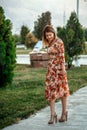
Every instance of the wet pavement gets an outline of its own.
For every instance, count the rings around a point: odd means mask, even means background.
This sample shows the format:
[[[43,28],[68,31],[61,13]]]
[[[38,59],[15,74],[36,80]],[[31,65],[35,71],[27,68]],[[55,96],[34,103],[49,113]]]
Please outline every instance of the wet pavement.
[[[27,119],[21,121],[17,124],[12,125],[5,128],[2,130],[87,130],[87,86],[85,87],[80,89],[72,95],[68,97],[67,105],[68,115],[68,120],[66,122],[60,123],[59,122],[55,124],[55,123],[51,125],[47,125],[49,124],[47,123],[49,119],[50,115],[49,107],[47,107],[39,111],[34,115],[33,115]],[[61,102],[57,102],[56,105],[55,105],[58,116],[59,118],[61,114]]]

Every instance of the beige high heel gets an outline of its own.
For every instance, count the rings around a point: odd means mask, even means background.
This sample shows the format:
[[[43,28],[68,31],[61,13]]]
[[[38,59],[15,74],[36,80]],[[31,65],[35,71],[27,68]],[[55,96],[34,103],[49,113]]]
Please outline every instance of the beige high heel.
[[[57,115],[51,115],[51,118],[48,122],[48,124],[54,124],[54,122],[57,123]]]
[[[67,121],[68,114],[67,110],[66,113],[62,114],[61,119],[60,117],[59,122],[63,122]]]

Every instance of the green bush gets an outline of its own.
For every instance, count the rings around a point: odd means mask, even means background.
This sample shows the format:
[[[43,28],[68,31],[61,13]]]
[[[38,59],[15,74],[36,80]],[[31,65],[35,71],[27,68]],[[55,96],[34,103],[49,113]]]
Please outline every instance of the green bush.
[[[10,21],[10,20],[5,18],[3,9],[4,8],[0,7],[0,85],[1,83],[0,87],[4,87],[5,86],[9,83],[11,83],[13,76],[13,71],[15,64],[15,60],[16,54],[15,47],[13,39],[11,30],[12,26],[11,22]]]

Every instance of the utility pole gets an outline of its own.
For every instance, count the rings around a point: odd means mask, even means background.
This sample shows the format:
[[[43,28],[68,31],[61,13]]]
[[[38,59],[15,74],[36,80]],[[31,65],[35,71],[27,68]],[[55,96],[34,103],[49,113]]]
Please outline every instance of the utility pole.
[[[79,20],[79,0],[77,0],[77,16]]]
[[[77,16],[79,20],[79,0],[77,0]],[[87,0],[84,0],[84,2],[87,2]]]
[[[63,20],[63,24],[65,27],[65,18],[66,20],[65,11],[64,9]]]

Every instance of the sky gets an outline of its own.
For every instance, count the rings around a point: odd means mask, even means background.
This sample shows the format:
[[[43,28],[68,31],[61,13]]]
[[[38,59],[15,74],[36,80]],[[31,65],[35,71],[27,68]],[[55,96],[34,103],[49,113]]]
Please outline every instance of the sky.
[[[49,11],[50,11],[52,19],[51,22],[54,27],[55,28],[59,26],[63,26],[66,25],[68,19],[69,19],[71,12],[75,11],[76,13],[77,11],[77,0],[0,0],[0,6],[2,6],[4,10],[6,18],[11,20],[12,24],[13,24],[13,28],[12,30],[13,34],[19,34],[20,32],[21,26],[24,25],[28,27],[32,32],[34,28],[34,23],[36,20],[37,22],[38,16],[41,16],[41,14],[46,12]],[[80,22],[82,26],[87,28],[87,0],[79,0],[79,22]]]

